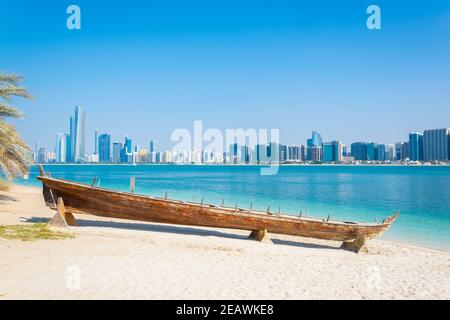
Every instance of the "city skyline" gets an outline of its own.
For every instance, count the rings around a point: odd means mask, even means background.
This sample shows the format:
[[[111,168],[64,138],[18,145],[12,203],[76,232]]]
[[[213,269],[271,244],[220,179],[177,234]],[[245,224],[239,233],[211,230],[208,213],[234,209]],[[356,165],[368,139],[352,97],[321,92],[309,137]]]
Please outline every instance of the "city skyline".
[[[206,150],[208,143],[204,144],[200,149],[165,149],[158,150],[156,140],[150,139],[147,148],[135,143],[134,146],[132,138],[127,135],[123,138],[123,143],[117,140],[111,140],[111,133],[94,131],[94,151],[90,153],[85,151],[85,112],[81,107],[75,106],[74,114],[70,116],[70,133],[56,133],[56,142],[54,152],[45,152],[45,148],[36,143],[33,158],[35,162],[80,163],[196,163],[229,163],[236,164],[241,163],[248,164],[252,163],[295,162],[352,163],[356,161],[377,161],[381,162],[408,161],[450,161],[450,128],[429,129],[422,132],[409,132],[407,141],[386,144],[375,142],[353,142],[348,145],[336,140],[325,140],[318,131],[312,131],[311,138],[306,138],[306,144],[299,142],[292,144],[286,144],[279,140],[255,141],[249,143],[247,137],[235,137],[235,142],[222,146],[221,151],[215,150]]]
[[[39,140],[47,149],[53,146],[54,134],[65,129],[66,115],[77,104],[89,111],[87,137],[92,137],[96,128],[100,131],[111,130],[115,135],[113,141],[128,134],[143,145],[148,136],[157,136],[160,146],[168,148],[171,132],[176,128],[188,127],[196,120],[201,120],[210,128],[281,128],[281,140],[290,145],[316,130],[329,137],[348,143],[357,140],[387,142],[404,140],[407,132],[448,126],[450,93],[446,86],[450,81],[450,66],[448,59],[450,30],[448,17],[450,2],[441,0],[422,4],[409,1],[378,1],[382,14],[382,30],[370,30],[366,28],[367,3],[321,1],[306,3],[271,1],[263,3],[230,1],[200,2],[187,5],[182,2],[170,4],[130,0],[126,5],[114,2],[104,6],[92,1],[79,1],[83,19],[81,30],[68,30],[65,23],[67,3],[16,0],[6,2],[7,9],[0,13],[0,59],[7,62],[5,69],[25,76],[25,84],[37,98],[35,102],[19,101],[27,117],[14,123],[30,146]],[[86,149],[90,151],[95,147],[92,138],[86,140]],[[31,27],[29,21],[40,21]]]

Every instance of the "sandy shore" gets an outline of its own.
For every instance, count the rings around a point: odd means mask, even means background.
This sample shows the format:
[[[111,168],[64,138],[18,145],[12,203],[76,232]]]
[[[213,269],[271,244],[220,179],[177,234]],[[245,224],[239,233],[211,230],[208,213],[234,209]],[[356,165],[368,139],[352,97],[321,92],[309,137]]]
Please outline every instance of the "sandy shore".
[[[375,240],[370,242],[369,253],[359,255],[338,249],[339,243],[316,241],[295,237],[272,235],[273,245],[246,240],[247,232],[143,223],[107,219],[78,215],[80,226],[67,230],[76,234],[76,239],[27,242],[0,238],[0,299],[184,299],[450,299],[450,252],[446,252]],[[24,224],[48,220],[53,214],[44,205],[40,189],[14,185],[9,192],[0,192],[0,225]]]

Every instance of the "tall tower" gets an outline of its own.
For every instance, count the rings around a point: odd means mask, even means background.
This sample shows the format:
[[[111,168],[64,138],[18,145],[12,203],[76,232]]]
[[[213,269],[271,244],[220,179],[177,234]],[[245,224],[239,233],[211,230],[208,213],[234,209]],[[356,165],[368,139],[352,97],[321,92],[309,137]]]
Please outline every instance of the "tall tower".
[[[85,115],[84,111],[81,107],[77,106],[75,108],[75,112],[74,116],[70,118],[70,125],[71,133],[70,131],[71,141],[71,162],[82,162],[85,157]]]

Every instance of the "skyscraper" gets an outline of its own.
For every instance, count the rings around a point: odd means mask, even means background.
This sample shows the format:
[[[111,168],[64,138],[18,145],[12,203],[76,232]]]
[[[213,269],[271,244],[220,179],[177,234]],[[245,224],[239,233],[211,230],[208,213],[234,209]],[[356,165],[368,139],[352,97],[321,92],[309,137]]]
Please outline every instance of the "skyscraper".
[[[423,134],[421,133],[415,132],[411,132],[409,135],[409,152],[410,160],[415,161],[419,161],[423,160]]]
[[[122,150],[121,151],[121,162],[123,163],[132,162],[132,140],[126,136],[125,135],[125,139]]]
[[[450,128],[445,128],[443,129],[439,129],[425,130],[423,136],[423,157],[425,161],[436,161],[434,160],[443,161],[450,160],[450,140],[449,142]]]
[[[95,130],[94,137],[94,154],[98,154],[99,153],[98,144],[99,140],[98,142],[98,132],[99,131]]]
[[[404,151],[403,144],[404,143],[398,142],[396,143],[395,144],[395,159],[396,161],[400,161],[404,159],[403,151]]]
[[[71,148],[71,162],[82,162],[85,157],[85,114],[82,108],[76,105],[74,115],[70,119],[70,126]]]
[[[367,146],[367,160],[370,161],[374,161],[379,160],[378,157],[378,144],[376,143],[368,143]]]
[[[351,144],[351,154],[354,158],[356,160],[362,161],[366,161],[367,159],[367,143],[363,142],[356,142]]]
[[[105,133],[106,134],[101,134],[98,139],[98,143],[99,161],[100,162],[104,163],[111,162],[111,137],[110,135]]]
[[[113,144],[113,148],[112,157],[113,163],[120,163],[121,161],[121,153],[123,148],[123,144],[119,142],[114,142]]]
[[[321,161],[322,159],[322,138],[321,136],[318,132],[314,131],[312,133],[312,137],[309,139],[307,139],[307,160],[314,161]]]
[[[331,141],[333,142],[329,142],[323,143],[323,161],[326,162],[333,162],[337,163],[342,161],[342,144],[338,141]]]
[[[70,141],[69,134],[65,133],[59,133],[61,134],[57,134],[56,141],[56,146],[55,150],[56,154],[56,162],[60,163],[64,163],[68,160],[67,157],[67,151],[68,143],[70,143]]]
[[[377,160],[381,161],[385,161],[386,160],[386,156],[387,152],[386,149],[386,145],[384,144],[378,144],[378,156]]]

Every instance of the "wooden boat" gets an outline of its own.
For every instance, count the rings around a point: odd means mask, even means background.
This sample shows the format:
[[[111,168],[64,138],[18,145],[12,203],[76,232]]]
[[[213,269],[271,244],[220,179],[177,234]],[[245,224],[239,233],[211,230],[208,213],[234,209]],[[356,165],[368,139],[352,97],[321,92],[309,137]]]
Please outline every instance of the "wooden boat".
[[[57,214],[59,219],[63,219],[68,225],[75,225],[76,222],[72,214],[89,214],[106,217],[162,223],[247,230],[251,231],[250,239],[264,240],[267,233],[280,234],[339,241],[343,241],[343,248],[359,252],[368,239],[374,238],[388,229],[396,219],[399,213],[386,218],[382,223],[360,223],[305,217],[296,217],[291,215],[277,214],[268,211],[249,210],[236,207],[219,206],[202,203],[187,202],[167,199],[167,197],[160,198],[110,190],[80,183],[57,179],[45,175],[41,166],[39,179],[43,184],[43,193],[46,204],[53,209],[59,209]]]

